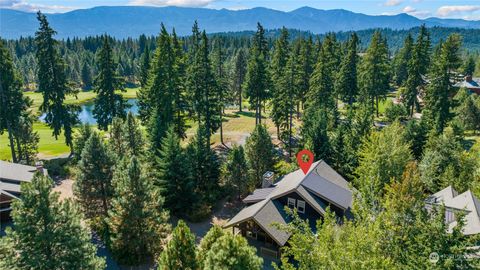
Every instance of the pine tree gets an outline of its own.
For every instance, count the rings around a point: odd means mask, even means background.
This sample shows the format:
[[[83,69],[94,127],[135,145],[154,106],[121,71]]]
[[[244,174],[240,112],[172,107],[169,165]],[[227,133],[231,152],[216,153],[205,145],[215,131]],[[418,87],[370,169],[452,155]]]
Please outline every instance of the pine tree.
[[[232,82],[232,86],[234,93],[234,94],[237,98],[238,101],[239,111],[242,112],[242,97],[243,91],[242,86],[245,80],[246,72],[246,57],[243,49],[239,49],[236,54],[234,60],[234,68]]]
[[[412,36],[408,34],[404,41],[403,46],[398,52],[395,56],[393,61],[394,67],[394,81],[397,86],[403,86],[407,80],[408,74],[407,67],[408,69],[408,63],[412,57],[413,53],[413,49],[414,43]]]
[[[175,29],[173,29],[172,37],[172,41],[173,51],[175,55],[175,75],[174,77],[176,86],[175,91],[173,96],[174,108],[174,120],[173,122],[175,131],[179,137],[184,139],[187,137],[185,132],[187,128],[185,122],[185,113],[187,110],[188,105],[185,96],[185,76],[186,69],[184,52],[181,41],[179,39],[176,34]]]
[[[213,225],[202,239],[198,247],[197,256],[197,262],[199,266],[199,269],[204,269],[204,265],[207,255],[208,252],[216,241],[221,237],[225,235],[226,233],[221,227],[217,225]]]
[[[223,112],[225,107],[227,103],[229,92],[228,94],[227,76],[224,65],[225,59],[225,53],[222,47],[221,39],[219,38],[213,41],[212,64],[213,71],[215,79],[216,85],[216,93],[219,104],[218,108],[219,110],[218,112],[220,124],[220,142],[224,145],[223,130]]]
[[[121,94],[114,93],[118,89],[125,92],[123,79],[116,73],[117,65],[114,60],[113,50],[110,45],[109,37],[105,35],[103,38],[103,43],[98,55],[98,60],[99,65],[98,74],[94,81],[94,90],[97,94],[95,101],[95,107],[93,111],[93,115],[97,121],[99,129],[104,130],[108,130],[108,125],[112,123],[113,118],[118,117],[125,118],[126,114],[125,110],[127,105]]]
[[[310,78],[313,71],[314,65],[314,61],[313,42],[311,36],[307,39],[300,39],[300,50],[298,58],[299,67],[297,71],[297,83],[299,86],[298,92],[297,102],[301,102],[302,110],[304,107],[310,86]],[[297,105],[297,117],[300,113],[300,107],[301,106]]]
[[[245,148],[245,152],[249,169],[250,181],[248,186],[250,190],[249,191],[258,186],[261,185],[263,178],[263,174],[268,171],[272,171],[275,163],[274,160],[274,147],[269,134],[265,126],[261,125],[257,125],[251,135],[247,138]]]
[[[459,35],[452,34],[454,35],[449,36],[445,42],[439,44],[434,54],[433,61],[429,77],[430,78],[430,82],[426,89],[425,98],[425,105],[424,116],[429,124],[431,130],[433,130],[438,134],[442,133],[450,117],[450,110],[451,102],[450,97],[454,92],[455,72],[460,66],[460,59],[459,52],[461,45],[461,39]]]
[[[81,159],[78,165],[79,172],[74,187],[74,192],[87,217],[89,218],[100,217],[106,217],[110,206],[110,202],[113,192],[111,183],[112,177],[112,167],[114,164],[112,158],[100,136],[97,132],[93,132],[86,142],[81,155]]]
[[[193,190],[194,192],[194,183],[189,173],[188,162],[186,162],[186,155],[185,151],[180,144],[180,140],[171,126],[163,140],[157,163],[158,173],[158,182],[157,184],[160,188],[165,199],[165,207],[171,210],[171,212],[177,215],[181,215],[187,209],[191,207],[195,200]]]
[[[306,149],[310,149],[313,153],[316,160],[324,160],[329,162],[331,158],[331,146],[329,141],[329,137],[327,133],[328,127],[328,117],[327,113],[325,109],[318,109],[314,111],[313,108],[309,108],[309,113],[304,119],[304,123],[302,129],[302,136],[304,141],[304,145]]]
[[[268,50],[264,29],[259,22],[257,25],[257,31],[252,40],[252,46],[250,47],[249,58],[247,65],[247,70],[244,85],[246,96],[249,100],[250,106],[251,109],[255,109],[256,125],[261,124],[262,105],[268,97],[268,91],[270,83],[267,72]]]
[[[462,71],[463,75],[468,76],[472,76],[475,71],[475,66],[476,68],[475,61],[475,60],[473,56],[471,55],[469,56],[468,56],[465,62],[462,67]]]
[[[183,220],[180,220],[177,225],[175,229],[173,230],[172,237],[167,244],[166,248],[161,254],[159,262],[158,270],[174,270],[178,269],[193,270],[197,269],[196,253],[195,236],[190,230],[187,225]]]
[[[96,256],[96,248],[91,242],[91,235],[87,228],[81,224],[82,214],[70,199],[60,201],[58,193],[52,191],[53,181],[47,177],[37,173],[30,183],[22,183],[22,199],[13,201],[11,215],[15,226],[14,230],[8,229],[4,241],[10,244],[6,258],[2,263],[6,264],[6,269],[37,269],[41,270],[58,269],[105,269],[105,260]]]
[[[161,250],[163,244],[169,230],[168,219],[168,212],[163,209],[163,198],[154,190],[152,181],[145,177],[145,173],[138,160],[134,155],[131,158],[125,157],[116,170],[112,181],[114,188],[114,195],[111,204],[111,209],[109,212],[108,222],[111,232],[111,246],[113,253],[120,263],[130,265],[137,265],[145,262],[150,258],[157,255]]]
[[[379,113],[379,103],[381,99],[384,99],[390,88],[389,83],[390,76],[389,65],[388,47],[387,46],[386,41],[379,31],[376,31],[373,36],[370,44],[360,66],[359,82],[360,88],[360,98],[362,102],[369,103],[373,110],[375,107],[377,118]]]
[[[141,88],[146,87],[148,80],[149,72],[151,64],[151,60],[150,49],[147,44],[144,49],[144,51],[141,57],[139,71],[139,78],[138,78]]]
[[[209,205],[214,202],[218,195],[219,189],[219,164],[217,154],[206,144],[208,133],[204,127],[200,127],[195,138],[190,143],[187,148],[187,159],[189,163],[191,176],[195,179],[194,183],[195,191],[199,196],[200,202]]]
[[[14,135],[14,130],[19,121],[20,117],[25,113],[31,103],[28,98],[24,97],[21,88],[21,82],[14,69],[13,62],[10,53],[5,46],[3,41],[0,41],[0,135],[6,130],[8,133],[9,143],[11,150],[12,159],[14,163],[18,162],[21,158],[17,156],[15,149]]]
[[[125,121],[124,121],[121,138],[122,137],[121,141],[123,145],[122,146],[125,152],[124,154],[130,155],[134,155],[140,158],[144,154],[145,150],[145,140],[139,124],[137,120],[130,111]],[[116,153],[119,154],[121,153]]]
[[[46,16],[38,11],[37,18],[40,23],[40,27],[36,34],[35,40],[36,48],[36,55],[38,66],[38,89],[43,95],[43,101],[39,109],[46,114],[45,121],[49,127],[53,129],[53,136],[57,139],[61,132],[62,128],[64,129],[65,142],[73,152],[72,128],[78,121],[77,113],[79,110],[78,106],[63,103],[67,95],[75,95],[76,93],[70,86],[67,81],[64,63],[56,48],[58,42],[52,38],[56,33],[49,25]]]
[[[238,146],[234,145],[228,154],[227,158],[223,166],[222,172],[224,185],[227,186],[230,190],[234,190],[237,194],[239,199],[243,195],[247,194],[250,190],[248,186],[248,169],[243,146]]]
[[[206,270],[221,269],[234,269],[257,270],[262,269],[263,263],[263,259],[256,255],[256,249],[248,244],[246,239],[239,235],[234,235],[227,233],[218,239],[212,246],[208,252],[205,259],[204,268]]]
[[[90,125],[88,123],[86,124],[82,124],[75,134],[74,135],[74,153],[75,153],[74,157],[78,162],[81,158],[81,155],[87,141],[90,137],[92,133],[92,129]]]
[[[92,86],[92,76],[89,64],[86,62],[85,62],[82,67],[81,74],[83,89],[88,90],[90,90]]]
[[[356,33],[352,33],[352,34],[347,44],[347,54],[342,59],[339,71],[335,85],[335,90],[338,95],[342,101],[351,105],[352,105],[355,100],[358,93],[357,70],[358,61],[357,48],[359,42]]]
[[[178,91],[176,83],[176,73],[174,68],[175,64],[175,56],[172,49],[171,38],[166,29],[162,24],[161,32],[159,36],[150,74],[151,74],[148,83],[141,91],[139,95],[140,116],[144,123],[148,123],[149,138],[153,149],[156,150],[160,148],[161,140],[164,137],[169,125],[173,123],[174,111],[173,94]]]
[[[40,138],[38,132],[33,130],[33,122],[35,121],[35,117],[28,112],[26,112],[16,120],[18,121],[15,125],[14,131],[14,135],[17,146],[18,158],[21,163],[27,164],[34,165],[38,152],[38,145]]]

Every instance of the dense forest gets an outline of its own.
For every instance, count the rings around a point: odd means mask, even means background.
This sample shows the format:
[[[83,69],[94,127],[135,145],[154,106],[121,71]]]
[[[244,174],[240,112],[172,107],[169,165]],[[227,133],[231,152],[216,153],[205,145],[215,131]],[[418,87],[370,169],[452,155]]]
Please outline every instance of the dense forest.
[[[34,163],[38,138],[32,128],[32,117],[28,109],[31,101],[23,95],[25,88],[41,92],[43,99],[40,109],[55,137],[63,135],[72,152],[69,163],[73,170],[75,200],[60,201],[57,193],[51,193],[53,180],[40,175],[24,187],[22,199],[14,203],[12,213],[14,225],[0,241],[0,269],[104,269],[105,261],[95,255],[95,248],[89,241],[89,232],[94,230],[121,265],[139,265],[155,262],[159,269],[261,269],[262,261],[245,239],[213,226],[197,247],[193,234],[182,220],[172,229],[170,216],[191,221],[205,220],[223,197],[233,201],[246,196],[262,183],[262,174],[274,170],[280,176],[297,169],[295,153],[302,149],[312,150],[316,160],[325,160],[356,188],[353,213],[355,219],[338,221],[328,212],[314,230],[293,211],[291,223],[280,229],[290,232],[292,236],[282,254],[280,269],[478,269],[480,261],[473,258],[479,238],[462,234],[463,216],[452,230],[445,222],[445,207],[426,209],[426,197],[451,185],[460,193],[469,190],[480,196],[480,147],[477,134],[480,130],[480,96],[455,86],[466,76],[475,74],[477,58],[462,45],[462,34],[469,30],[420,27],[411,31],[376,30],[313,36],[285,29],[269,33],[260,24],[254,34],[207,34],[195,23],[190,37],[180,37],[162,26],[158,37],[141,36],[137,39],[117,40],[104,36],[58,41],[45,16],[38,13],[40,27],[34,38],[0,42],[1,95],[0,128],[9,135],[13,161]],[[223,126],[227,107],[251,115],[255,120],[253,131],[244,143],[220,150],[212,148],[212,136],[218,133],[223,144]],[[65,102],[65,97],[91,89],[96,93],[94,115],[98,122],[97,126],[79,125],[76,106]],[[138,94],[139,116],[125,113],[126,104],[120,92],[130,85],[141,85]],[[196,123],[195,135],[187,140],[186,129],[188,123]],[[276,144],[266,127],[267,120],[275,126]],[[427,259],[433,251],[443,255],[433,264]]]

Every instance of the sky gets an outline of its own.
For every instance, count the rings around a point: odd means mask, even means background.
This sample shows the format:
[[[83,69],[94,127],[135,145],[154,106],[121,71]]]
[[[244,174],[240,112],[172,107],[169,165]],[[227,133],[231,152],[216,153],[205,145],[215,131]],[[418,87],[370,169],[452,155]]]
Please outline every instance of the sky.
[[[48,13],[58,13],[67,12],[72,10],[90,8],[96,6],[122,6],[126,5],[149,6],[167,6],[200,7],[216,9],[220,9],[224,8],[233,10],[246,9],[256,7],[265,7],[278,10],[286,11],[290,11],[304,6],[308,6],[320,9],[344,9],[356,12],[372,15],[390,15],[402,13],[406,13],[421,18],[431,17],[450,18],[459,18],[471,20],[480,20],[480,0],[245,0],[241,1],[237,0],[94,0],[0,0],[0,8],[7,8],[31,12],[39,10]]]

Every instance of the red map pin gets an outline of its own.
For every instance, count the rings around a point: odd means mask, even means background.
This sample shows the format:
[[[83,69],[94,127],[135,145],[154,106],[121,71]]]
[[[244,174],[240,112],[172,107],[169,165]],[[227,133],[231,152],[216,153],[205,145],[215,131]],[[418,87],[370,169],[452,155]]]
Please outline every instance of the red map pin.
[[[299,166],[303,171],[305,175],[309,170],[313,162],[314,158],[314,157],[313,153],[311,151],[304,149],[297,153],[296,159]],[[309,159],[305,161],[302,157],[306,155],[308,158]]]

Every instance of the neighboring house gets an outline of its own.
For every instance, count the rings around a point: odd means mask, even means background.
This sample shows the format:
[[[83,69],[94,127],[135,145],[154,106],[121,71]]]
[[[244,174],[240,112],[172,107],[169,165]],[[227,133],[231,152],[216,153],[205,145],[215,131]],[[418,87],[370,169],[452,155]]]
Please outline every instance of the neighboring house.
[[[480,78],[474,78],[471,76],[466,76],[464,80],[454,85],[457,87],[461,88],[465,88],[471,91],[472,92],[480,95]]]
[[[247,237],[253,245],[257,246],[262,254],[279,257],[279,248],[287,244],[290,234],[277,228],[274,224],[287,224],[290,220],[290,216],[285,212],[285,207],[295,208],[300,217],[308,220],[313,230],[315,230],[316,221],[324,216],[327,206],[340,218],[351,217],[352,193],[349,183],[324,161],[314,162],[306,175],[300,169],[284,176],[273,185],[264,180],[263,188],[255,190],[252,194],[246,197],[243,201],[248,206],[243,209],[223,227],[227,228],[232,227],[234,232]],[[265,174],[269,179],[272,175]]]
[[[45,175],[48,175],[46,170],[40,165],[36,167],[2,161],[0,161],[0,219],[3,220],[8,219],[11,208],[11,202],[15,199],[21,198],[21,192],[20,187],[22,182],[30,182],[32,179],[35,172],[40,171]]]
[[[460,194],[450,186],[432,195],[427,198],[427,205],[445,205],[446,210],[445,217],[446,222],[449,226],[450,232],[457,224],[456,216],[461,212],[464,212],[465,216],[465,224],[462,232],[466,235],[474,235],[480,233],[480,202],[473,194],[470,190]]]

